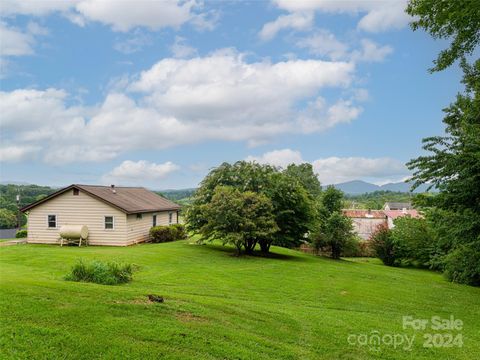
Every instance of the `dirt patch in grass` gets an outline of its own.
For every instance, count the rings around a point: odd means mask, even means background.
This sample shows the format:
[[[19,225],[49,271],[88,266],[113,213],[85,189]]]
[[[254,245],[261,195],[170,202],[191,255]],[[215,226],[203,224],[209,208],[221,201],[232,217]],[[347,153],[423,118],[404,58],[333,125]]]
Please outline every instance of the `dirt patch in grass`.
[[[176,314],[177,321],[178,320],[185,323],[194,322],[205,322],[209,321],[205,318],[195,314],[188,312],[180,312]]]

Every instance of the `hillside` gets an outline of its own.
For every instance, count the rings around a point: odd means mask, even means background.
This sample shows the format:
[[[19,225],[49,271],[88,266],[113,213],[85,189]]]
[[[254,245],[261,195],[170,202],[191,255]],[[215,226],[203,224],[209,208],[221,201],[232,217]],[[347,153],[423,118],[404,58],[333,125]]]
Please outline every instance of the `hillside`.
[[[407,193],[411,192],[411,183],[401,182],[393,183],[389,183],[382,185],[378,185],[359,180],[349,181],[350,182],[339,183],[334,185],[337,189],[341,190],[346,194],[351,195],[355,195],[374,192],[377,191],[383,191],[402,192]],[[428,185],[422,185],[413,191],[413,193],[422,193],[427,191]]]
[[[92,359],[100,356],[104,359],[358,359],[474,359],[480,351],[480,288],[451,284],[434,272],[410,269],[385,267],[376,260],[334,261],[280,248],[273,248],[276,258],[234,257],[229,249],[212,245],[195,245],[183,242],[145,245],[123,248],[95,247],[70,247],[23,245],[0,248],[0,320],[1,336],[0,358],[5,359],[49,358]],[[62,278],[79,258],[86,259],[112,260],[135,263],[140,268],[129,285],[113,286],[67,282]],[[423,331],[402,330],[402,316],[410,315],[416,318],[447,317],[451,314],[465,322],[461,333],[465,342],[463,348],[424,348]],[[401,333],[416,337],[411,351],[386,345],[376,349],[366,346],[348,344],[347,340],[350,334],[369,334],[373,331],[383,334]],[[166,299],[164,304],[149,303],[146,294],[162,294]]]

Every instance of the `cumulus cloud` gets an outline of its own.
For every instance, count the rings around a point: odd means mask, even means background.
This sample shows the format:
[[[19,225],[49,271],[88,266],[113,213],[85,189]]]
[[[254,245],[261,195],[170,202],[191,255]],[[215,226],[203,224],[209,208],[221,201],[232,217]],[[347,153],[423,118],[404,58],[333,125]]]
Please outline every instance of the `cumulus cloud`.
[[[402,179],[408,172],[404,164],[398,160],[386,157],[380,158],[350,157],[329,157],[316,160],[312,162],[313,167],[320,181],[324,184],[331,184],[360,179],[373,178],[377,181],[387,178],[397,177]]]
[[[71,21],[78,25],[83,26],[89,21],[101,23],[111,27],[115,31],[126,32],[134,28],[143,27],[153,30],[169,27],[177,28],[188,22],[192,22],[196,26],[207,30],[212,23],[201,11],[201,2],[194,0],[187,1],[177,0],[149,1],[138,1],[134,3],[127,1],[105,0],[80,0],[58,1],[14,0],[1,0],[0,5],[0,11],[3,16],[23,15],[44,16],[54,13],[62,14]]]
[[[275,20],[264,25],[259,34],[260,38],[265,41],[270,40],[275,37],[277,33],[283,29],[287,29],[288,28],[298,30],[304,30],[308,29],[312,26],[313,20],[313,12],[307,12],[303,13],[301,12],[299,13],[294,13],[287,15],[281,15]]]
[[[334,60],[344,60],[356,62],[382,62],[387,56],[393,52],[393,48],[387,45],[382,46],[369,39],[361,39],[359,43],[360,47],[353,49],[353,45],[348,44],[337,39],[335,35],[327,30],[322,29],[309,36],[297,39],[295,43],[296,47],[305,48],[312,54],[317,56]]]
[[[303,30],[308,26],[301,22],[302,17],[306,14],[311,17],[309,25],[313,22],[313,14],[316,12],[357,15],[358,14],[362,15],[357,27],[361,30],[374,33],[388,30],[401,28],[408,24],[411,19],[405,12],[407,0],[393,0],[377,1],[365,0],[347,1],[325,0],[272,0],[273,4],[280,9],[290,12],[286,15],[281,15],[275,20],[264,25],[259,36],[265,40],[269,40],[273,38],[279,30],[289,28],[297,30]]]
[[[366,179],[377,182],[385,182],[392,179],[398,179],[396,181],[403,179],[408,175],[408,171],[403,163],[395,159],[386,157],[378,158],[354,157],[329,157],[327,158],[321,158],[310,162],[312,164],[314,171],[322,184],[334,184],[347,181],[362,179]],[[258,156],[247,156],[246,161],[255,161],[262,164],[267,164],[284,168],[291,164],[299,164],[309,162],[304,160],[300,152],[288,148],[286,149],[271,151]]]
[[[17,146],[14,145],[10,146],[0,146],[0,162],[17,162],[26,160],[34,157],[35,153],[41,148],[34,146],[27,146],[29,145],[21,146]]]
[[[117,40],[114,45],[114,49],[122,53],[127,54],[131,54],[140,51],[145,47],[152,44],[152,40],[150,36],[141,32],[137,30],[130,36],[125,39]]]
[[[180,170],[179,166],[169,161],[164,163],[158,164],[144,160],[136,161],[126,160],[102,177],[102,183],[111,183],[123,185],[137,185],[141,183],[156,181],[164,179],[174,172]]]
[[[227,49],[207,56],[188,59],[167,58],[160,61],[149,69],[135,76],[130,76],[108,93],[102,103],[91,107],[71,105],[72,100],[64,90],[58,89],[35,90],[31,89],[19,89],[8,92],[0,92],[0,112],[2,116],[2,138],[9,143],[39,147],[39,158],[54,164],[84,161],[108,161],[127,151],[147,149],[162,149],[179,145],[218,140],[223,141],[242,141],[252,146],[268,141],[281,134],[308,133],[324,130],[339,123],[351,121],[360,114],[361,109],[354,98],[348,99],[340,98],[329,103],[318,94],[326,88],[339,90],[340,96],[353,81],[355,69],[353,63],[312,60],[292,60],[274,63],[266,61],[247,63],[243,55]]]
[[[257,162],[261,164],[266,164],[278,167],[285,168],[291,164],[299,164],[303,163],[302,156],[300,152],[289,149],[284,149],[280,150],[276,150],[265,153],[260,156],[247,156],[246,161]]]

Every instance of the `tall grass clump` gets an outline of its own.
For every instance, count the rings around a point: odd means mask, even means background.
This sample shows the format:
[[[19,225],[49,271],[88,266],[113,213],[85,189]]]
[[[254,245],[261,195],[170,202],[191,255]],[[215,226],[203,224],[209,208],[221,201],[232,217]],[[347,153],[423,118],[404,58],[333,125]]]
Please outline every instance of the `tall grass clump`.
[[[97,260],[87,263],[81,260],[79,260],[72,268],[69,274],[65,275],[65,280],[69,281],[86,282],[91,282],[106,285],[114,285],[126,283],[132,280],[134,268],[133,264],[122,264],[114,262],[102,262]]]

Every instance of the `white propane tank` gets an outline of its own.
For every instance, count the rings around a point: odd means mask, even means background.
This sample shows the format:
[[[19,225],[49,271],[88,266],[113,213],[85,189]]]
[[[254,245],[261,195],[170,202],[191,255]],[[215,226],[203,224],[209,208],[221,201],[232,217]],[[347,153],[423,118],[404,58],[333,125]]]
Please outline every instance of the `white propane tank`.
[[[87,226],[83,225],[63,225],[60,229],[60,236],[65,239],[87,239],[88,237],[89,232]]]

